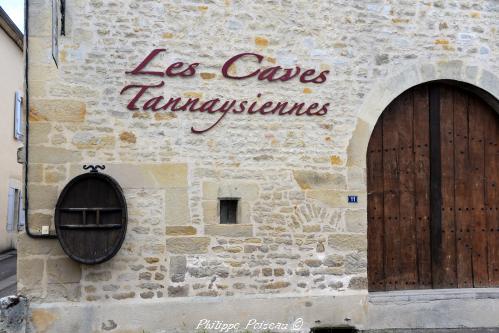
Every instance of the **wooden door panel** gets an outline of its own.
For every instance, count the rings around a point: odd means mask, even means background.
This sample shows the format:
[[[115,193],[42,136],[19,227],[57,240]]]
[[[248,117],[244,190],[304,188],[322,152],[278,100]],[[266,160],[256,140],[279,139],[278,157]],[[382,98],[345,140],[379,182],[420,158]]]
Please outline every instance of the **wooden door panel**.
[[[499,147],[499,117],[492,108],[467,90],[440,83],[432,83],[418,86],[402,94],[387,107],[374,130],[369,144],[367,158],[368,214],[368,269],[369,287],[370,291],[427,288],[485,287],[499,287],[499,192]]]

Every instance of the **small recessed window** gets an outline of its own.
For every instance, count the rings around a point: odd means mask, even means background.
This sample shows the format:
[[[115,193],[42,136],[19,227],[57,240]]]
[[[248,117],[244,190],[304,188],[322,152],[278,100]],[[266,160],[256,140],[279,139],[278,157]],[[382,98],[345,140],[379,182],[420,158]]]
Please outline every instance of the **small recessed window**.
[[[237,224],[237,217],[238,199],[220,199],[220,223],[223,224]]]

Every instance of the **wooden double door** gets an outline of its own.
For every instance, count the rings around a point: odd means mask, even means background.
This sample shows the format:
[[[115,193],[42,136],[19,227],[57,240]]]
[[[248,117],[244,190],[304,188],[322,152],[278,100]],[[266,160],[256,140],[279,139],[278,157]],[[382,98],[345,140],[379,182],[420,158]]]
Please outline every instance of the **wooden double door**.
[[[445,83],[434,82],[417,86],[403,93],[386,108],[375,127],[368,146],[367,160],[368,214],[368,278],[370,291],[435,288],[499,287],[499,146],[499,115],[478,96],[465,89]]]

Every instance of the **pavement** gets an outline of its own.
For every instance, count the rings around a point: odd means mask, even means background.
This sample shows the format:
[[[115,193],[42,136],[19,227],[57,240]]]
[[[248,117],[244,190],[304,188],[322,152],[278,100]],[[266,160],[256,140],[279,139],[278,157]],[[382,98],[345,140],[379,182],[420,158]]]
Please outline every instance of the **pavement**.
[[[13,250],[0,254],[0,298],[11,295],[15,295],[17,291],[16,278],[16,270],[17,252],[14,250]]]

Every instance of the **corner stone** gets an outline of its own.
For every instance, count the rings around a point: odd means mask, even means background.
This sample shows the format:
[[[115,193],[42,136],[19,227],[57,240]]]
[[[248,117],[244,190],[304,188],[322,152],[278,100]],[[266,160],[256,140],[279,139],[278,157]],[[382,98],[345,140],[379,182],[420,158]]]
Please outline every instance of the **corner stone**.
[[[58,258],[56,259],[49,259],[47,262],[47,269],[48,283],[71,283],[80,282],[81,276],[81,267],[79,264],[68,258]]]

